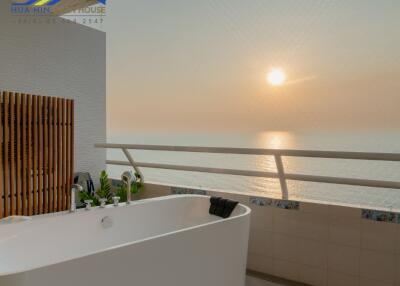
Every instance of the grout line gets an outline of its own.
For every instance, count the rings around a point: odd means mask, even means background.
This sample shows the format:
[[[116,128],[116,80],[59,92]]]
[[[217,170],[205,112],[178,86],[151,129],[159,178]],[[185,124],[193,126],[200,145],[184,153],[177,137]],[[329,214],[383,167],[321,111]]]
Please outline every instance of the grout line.
[[[247,275],[252,277],[260,279],[268,282],[281,284],[283,286],[311,286],[308,284],[306,284],[278,277],[261,272],[252,270],[251,269],[247,269]]]

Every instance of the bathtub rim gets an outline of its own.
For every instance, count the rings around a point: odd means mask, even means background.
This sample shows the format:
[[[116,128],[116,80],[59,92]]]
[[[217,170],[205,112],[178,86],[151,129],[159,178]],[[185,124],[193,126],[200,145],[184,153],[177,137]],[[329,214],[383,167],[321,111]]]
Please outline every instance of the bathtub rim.
[[[6,277],[20,274],[68,262],[106,252],[144,242],[181,233],[187,231],[231,221],[243,218],[251,215],[251,209],[247,206],[240,203],[237,205],[245,210],[243,213],[227,218],[209,222],[173,231],[151,236],[137,240],[113,246],[99,250],[86,253],[83,255],[78,255],[72,258],[60,261],[50,264],[40,264],[34,267],[29,267],[17,271],[3,272],[0,271],[0,279]],[[211,196],[206,195],[186,194],[179,194],[175,195],[171,195],[160,197],[151,198],[133,201],[129,205],[125,203],[120,203],[118,208],[133,207],[137,205],[141,205],[155,201],[160,201],[181,198],[199,198],[203,199],[207,197],[208,201]],[[89,212],[83,209],[80,209],[73,213],[66,211],[34,216],[33,215],[32,220],[16,223],[21,226],[25,224],[31,223],[44,218],[54,218],[66,215],[77,216],[82,213],[86,213]],[[101,211],[105,209],[110,209],[117,208],[112,205],[107,205],[106,208],[95,207],[90,211]]]

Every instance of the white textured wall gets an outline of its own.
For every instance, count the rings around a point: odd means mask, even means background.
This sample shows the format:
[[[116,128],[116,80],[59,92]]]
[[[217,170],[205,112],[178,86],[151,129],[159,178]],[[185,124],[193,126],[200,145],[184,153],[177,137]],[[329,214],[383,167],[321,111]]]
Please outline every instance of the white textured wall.
[[[75,171],[90,171],[96,179],[99,172],[105,168],[106,151],[92,148],[95,142],[106,142],[106,38],[105,33],[75,24],[18,24],[15,17],[10,14],[10,5],[8,1],[0,0],[0,90],[6,90],[69,98],[75,99],[75,151],[76,157]]]

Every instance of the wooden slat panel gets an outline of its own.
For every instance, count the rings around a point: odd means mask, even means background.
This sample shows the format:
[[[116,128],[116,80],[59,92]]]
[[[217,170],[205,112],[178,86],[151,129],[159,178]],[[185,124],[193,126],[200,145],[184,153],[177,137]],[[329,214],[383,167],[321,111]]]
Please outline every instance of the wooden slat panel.
[[[21,154],[22,158],[22,172],[21,176],[22,184],[22,214],[24,215],[28,215],[27,198],[27,191],[28,193],[27,186],[27,142],[27,103],[25,94],[21,94],[22,122],[22,127],[21,125],[22,133],[22,150]]]
[[[59,176],[60,180],[59,182],[59,186],[58,186],[60,191],[61,203],[60,210],[63,211],[65,202],[64,203],[65,195],[64,197],[63,178],[63,100],[61,97],[59,100],[59,111],[58,134],[59,154],[59,158],[58,162],[59,168]]]
[[[57,143],[57,151],[58,155],[57,162],[58,170],[57,175],[58,205],[58,211],[62,211],[63,209],[63,205],[62,184],[62,124],[62,103],[61,98],[58,98],[57,101],[58,108],[57,129],[58,136]]]
[[[10,191],[9,182],[9,147],[8,149],[9,143],[9,96],[8,92],[4,92],[3,96],[4,98],[4,215],[5,217],[9,216],[9,189]]]
[[[16,94],[16,146],[17,150],[16,171],[16,190],[17,194],[16,199],[16,214],[18,215],[22,215],[22,211],[21,204],[22,206],[21,189],[21,179],[22,175],[21,170],[21,96],[20,94]]]
[[[43,97],[43,146],[42,150],[43,160],[43,211],[44,213],[48,213],[49,198],[48,195],[49,195],[48,188],[48,97]]]
[[[15,164],[15,128],[15,98],[13,93],[10,93],[9,100],[10,113],[9,124],[10,126],[9,130],[10,134],[10,142],[9,146],[10,150],[10,185],[10,192],[9,190],[10,198],[10,215],[15,215]]]
[[[37,121],[38,123],[38,116],[37,112],[38,110],[37,106],[38,104],[38,100],[37,96],[33,96],[33,107],[32,105],[33,111],[33,155],[33,159],[32,157],[33,163],[33,178],[32,176],[33,182],[33,214],[36,215],[38,214],[38,191],[37,187],[38,183],[37,177],[38,177],[38,127]]]
[[[67,171],[66,166],[67,166],[66,161],[67,161],[66,156],[66,99],[62,99],[62,135],[63,133],[62,140],[62,179],[63,199],[63,210],[67,210],[67,204],[68,192],[66,188],[67,180],[66,175]]]
[[[27,180],[27,191],[28,215],[32,215],[33,213],[33,203],[32,182],[32,148],[32,114],[32,95],[28,94],[30,95],[27,95],[27,125],[28,129],[27,146],[27,167],[28,165],[26,178]]]
[[[3,121],[3,108],[2,108],[4,100],[3,95],[0,91],[0,219],[4,217],[3,209],[4,199],[3,200],[4,192],[4,179],[3,156],[3,132],[4,128]]]
[[[57,183],[58,175],[57,177],[58,172],[57,159],[57,130],[58,110],[58,102],[56,98],[53,98],[53,198],[54,212],[58,210],[58,198],[57,194],[58,194],[57,187]]]
[[[48,142],[49,146],[48,151],[49,170],[48,181],[49,205],[49,212],[53,212],[54,211],[54,207],[53,178],[54,171],[53,170],[53,122],[52,124],[53,116],[53,98],[49,98],[48,101],[49,110],[48,111],[49,116],[48,121],[48,127],[49,131]]]
[[[41,96],[37,96],[37,115],[38,115],[37,119],[38,137],[37,148],[37,152],[36,156],[38,163],[38,168],[37,172],[38,172],[37,178],[38,182],[38,188],[37,192],[38,200],[37,213],[42,215],[43,211],[43,166],[42,147],[43,143],[42,116],[42,98]]]
[[[0,98],[0,218],[6,217],[10,215],[33,215],[57,211],[62,211],[70,207],[70,190],[73,179],[74,151],[74,105],[73,100],[6,92],[2,92]]]

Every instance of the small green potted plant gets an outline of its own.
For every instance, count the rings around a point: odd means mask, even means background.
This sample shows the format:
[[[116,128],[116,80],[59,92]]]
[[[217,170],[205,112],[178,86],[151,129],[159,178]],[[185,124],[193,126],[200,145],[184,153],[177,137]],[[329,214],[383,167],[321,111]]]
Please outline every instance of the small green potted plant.
[[[97,197],[103,199],[107,199],[107,204],[111,203],[113,195],[111,189],[111,185],[108,176],[107,172],[103,170],[100,175],[100,187],[96,192]]]
[[[122,183],[118,185],[117,189],[113,192],[107,172],[103,170],[100,175],[100,186],[98,190],[93,195],[87,192],[79,192],[79,198],[82,203],[88,200],[93,200],[92,206],[100,206],[100,199],[106,199],[107,204],[112,204],[112,197],[116,196],[120,198],[120,202],[127,202],[127,189],[126,185]],[[142,185],[141,182],[141,178],[139,174],[135,173],[136,180],[131,184],[131,194],[137,194]]]
[[[120,182],[114,195],[120,197],[120,202],[126,202],[127,200],[127,187],[125,184],[121,183]],[[131,183],[131,194],[137,194],[142,186],[141,182],[141,178],[139,174],[137,173],[135,173],[136,180]]]

